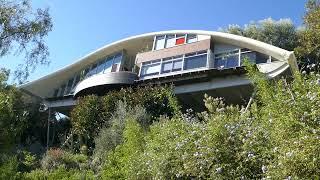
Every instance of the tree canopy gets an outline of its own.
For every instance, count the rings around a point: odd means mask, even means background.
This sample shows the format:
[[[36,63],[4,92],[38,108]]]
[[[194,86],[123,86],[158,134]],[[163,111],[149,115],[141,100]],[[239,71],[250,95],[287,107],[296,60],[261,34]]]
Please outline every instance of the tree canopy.
[[[257,22],[252,22],[242,27],[238,25],[230,25],[225,29],[221,29],[222,31],[251,38],[264,42],[268,43],[281,48],[292,51],[298,44],[298,36],[299,32],[290,19],[281,19],[277,21],[273,19],[269,18],[267,19],[261,20]]]
[[[43,65],[49,63],[48,58],[49,53],[48,48],[45,43],[45,38],[52,29],[52,21],[50,16],[48,8],[44,9],[32,9],[30,0],[25,0],[21,1],[15,0],[0,0],[0,57],[3,57],[9,54],[20,55],[24,56],[24,62],[19,65],[15,72],[15,77],[21,82],[25,81],[30,74],[35,69],[37,65]]]

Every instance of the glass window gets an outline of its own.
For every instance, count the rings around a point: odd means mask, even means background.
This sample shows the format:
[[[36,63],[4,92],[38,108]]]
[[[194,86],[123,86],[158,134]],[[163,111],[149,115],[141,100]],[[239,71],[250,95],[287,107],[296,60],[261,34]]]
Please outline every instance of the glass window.
[[[188,34],[187,37],[187,43],[192,43],[197,41],[197,35],[192,34]]]
[[[224,54],[216,55],[215,62],[215,68],[221,69],[228,68],[238,67],[239,65],[239,55],[238,53],[236,54]]]
[[[154,47],[155,50],[162,49],[163,49],[165,44],[165,36],[158,36],[156,37],[155,48]]]
[[[65,94],[69,94],[71,90],[74,78],[70,79],[69,80],[66,87]]]
[[[53,95],[53,97],[57,97],[59,90],[60,89],[55,89]]]
[[[187,69],[192,69],[197,68],[206,67],[207,59],[207,54],[203,54],[205,55],[201,55],[192,57],[185,58],[184,67],[184,69],[189,70]]]
[[[104,73],[111,72],[113,61],[113,56],[109,57],[108,57],[105,63],[104,69]]]
[[[168,61],[170,62],[164,62],[162,65],[162,71],[160,72],[165,73],[171,72],[172,68],[172,61]]]
[[[76,86],[80,80],[80,75],[78,74],[75,79],[75,81],[72,88],[76,87]]]
[[[103,73],[104,67],[104,61],[100,61],[99,64],[96,69],[96,74],[100,74]]]
[[[237,53],[236,55],[232,55],[227,57],[226,60],[226,66],[227,68],[238,67],[239,65],[239,57]]]
[[[173,61],[173,64],[172,71],[181,71],[182,69],[182,58],[181,60]]]
[[[246,58],[249,62],[254,63],[255,63],[256,57],[256,53],[254,52],[249,52],[245,53],[242,53],[241,56],[241,66]]]
[[[225,67],[225,60],[221,57],[215,59],[215,65],[214,63],[215,68],[220,69],[226,68]]]
[[[122,59],[122,53],[118,53],[120,54],[116,54],[113,61],[113,64],[120,64]]]
[[[144,76],[155,75],[159,74],[160,70],[160,63],[156,63],[158,64],[153,64],[145,66],[142,67],[141,72],[141,76]]]
[[[182,38],[177,38],[175,42],[176,45],[180,45],[185,43],[185,37],[180,37]]]
[[[64,90],[65,92],[66,85],[62,85],[60,91],[59,96],[63,96],[64,94]]]
[[[167,36],[166,42],[166,46],[164,47],[169,48],[175,46],[175,40],[176,42],[175,35],[167,35],[166,38]]]

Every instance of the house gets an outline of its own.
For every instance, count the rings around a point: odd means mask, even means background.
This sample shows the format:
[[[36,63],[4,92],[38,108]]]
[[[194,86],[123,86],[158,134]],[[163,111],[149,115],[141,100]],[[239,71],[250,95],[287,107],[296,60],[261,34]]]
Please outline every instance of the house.
[[[244,59],[249,59],[252,63],[256,64],[258,69],[270,79],[290,75],[298,69],[295,56],[292,52],[253,39],[221,32],[194,30],[175,30],[155,32],[134,36],[111,43],[89,54],[69,65],[59,70],[34,81],[23,84],[20,89],[41,99],[47,106],[55,111],[67,114],[76,103],[77,97],[89,94],[96,94],[101,95],[111,90],[118,89],[122,87],[152,84],[174,84],[174,91],[185,107],[202,104],[203,94],[225,98],[228,103],[242,103],[248,100],[252,93],[251,82],[246,78],[243,66]]]

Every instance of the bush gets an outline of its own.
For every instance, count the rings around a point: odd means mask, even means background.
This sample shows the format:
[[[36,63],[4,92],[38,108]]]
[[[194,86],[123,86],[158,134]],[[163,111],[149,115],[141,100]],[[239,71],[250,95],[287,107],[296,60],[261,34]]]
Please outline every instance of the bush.
[[[29,173],[25,173],[23,177],[27,180],[55,180],[59,179],[66,180],[77,180],[82,179],[91,180],[96,179],[92,171],[85,170],[83,171],[77,170],[71,169],[73,170],[67,170],[66,168],[62,167],[58,167],[58,168],[51,172],[46,171],[44,170],[40,170],[38,169],[33,171]]]
[[[151,124],[161,116],[166,116],[171,117],[180,115],[180,107],[176,98],[173,93],[172,87],[166,86],[145,86],[147,87],[125,88],[118,91],[112,91],[100,98],[97,96],[91,95],[80,98],[78,104],[71,113],[71,119],[73,132],[86,140],[81,140],[82,143],[86,143],[90,149],[94,147],[93,138],[96,137],[102,127],[108,127],[112,125],[111,119],[115,112],[119,101],[124,102],[131,108],[138,106],[142,106],[150,117],[146,119],[139,119],[144,121],[139,122],[145,127]]]
[[[108,153],[107,157],[107,161],[103,173],[103,179],[135,179],[136,177],[135,172],[140,168],[137,167],[135,162],[139,161],[140,156],[143,151],[144,143],[143,139],[144,135],[142,128],[136,120],[132,119],[127,119],[125,127],[123,134],[124,142],[123,144],[117,146],[115,150]]]
[[[43,170],[52,171],[60,167],[62,167],[68,170],[73,169],[83,170],[88,168],[88,158],[86,155],[80,154],[73,154],[67,151],[65,151],[61,149],[49,149],[44,156],[41,161],[41,166]]]
[[[95,147],[92,164],[93,169],[97,170],[101,170],[103,166],[106,159],[106,155],[111,151],[112,151],[119,145],[123,142],[123,132],[126,126],[128,119],[134,119],[139,123],[141,127],[146,128],[144,125],[146,121],[149,117],[146,112],[145,109],[140,106],[133,107],[135,108],[128,107],[127,103],[119,101],[116,109],[111,119],[111,123],[109,127],[102,128],[99,134],[95,139]]]
[[[1,154],[0,157],[0,179],[20,179],[21,175],[21,174],[18,170],[19,164],[18,160],[16,156],[12,156],[4,154]]]

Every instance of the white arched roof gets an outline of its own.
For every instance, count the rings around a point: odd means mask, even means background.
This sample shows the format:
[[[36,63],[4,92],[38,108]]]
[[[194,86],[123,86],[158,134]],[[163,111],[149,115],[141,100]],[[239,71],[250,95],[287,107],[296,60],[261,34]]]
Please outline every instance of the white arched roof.
[[[188,34],[209,35],[213,40],[218,42],[225,43],[247,48],[264,54],[269,55],[279,60],[288,62],[293,70],[298,70],[296,60],[294,56],[293,52],[288,51],[260,41],[255,40],[241,36],[220,32],[197,30],[173,30],[169,31],[162,31],[143,34],[129,37],[106,45],[102,47],[75,61],[75,63],[69,65],[54,72],[35,80],[22,85],[19,87],[37,96],[44,98],[48,96],[52,91],[66,81],[76,73],[83,69],[90,64],[98,60],[104,56],[111,53],[142,44],[147,39],[149,39],[157,35],[170,34]]]

